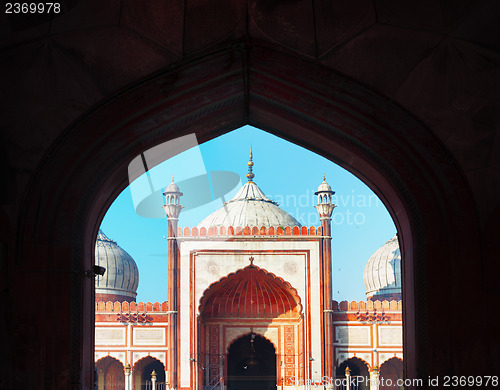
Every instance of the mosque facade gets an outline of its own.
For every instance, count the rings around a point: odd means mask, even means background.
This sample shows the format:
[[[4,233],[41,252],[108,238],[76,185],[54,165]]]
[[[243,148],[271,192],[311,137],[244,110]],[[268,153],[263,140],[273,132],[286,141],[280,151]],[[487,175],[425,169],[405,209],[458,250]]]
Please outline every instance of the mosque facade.
[[[345,389],[345,377],[357,378],[350,389],[401,389],[403,348],[402,343],[401,261],[397,237],[386,242],[367,262],[364,273],[367,301],[337,302],[332,299],[331,219],[335,206],[331,200],[334,192],[324,178],[315,193],[321,224],[316,227],[303,226],[264,194],[254,181],[252,156],[250,156],[247,181],[232,199],[193,228],[177,226],[182,206],[182,191],[173,181],[166,187],[164,209],[168,219],[168,302],[135,302],[139,275],[133,258],[100,231],[96,244],[96,264],[108,269],[105,275],[96,279],[95,356],[98,389],[196,389],[203,390],[226,389]]]

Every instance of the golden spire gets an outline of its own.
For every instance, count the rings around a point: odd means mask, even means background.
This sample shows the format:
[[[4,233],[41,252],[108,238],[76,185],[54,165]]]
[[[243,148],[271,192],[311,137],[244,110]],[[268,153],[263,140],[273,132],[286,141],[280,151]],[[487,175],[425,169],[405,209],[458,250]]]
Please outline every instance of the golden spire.
[[[253,160],[252,147],[250,147],[249,161],[248,164],[248,172],[246,176],[249,182],[250,181],[251,182],[255,176],[252,171],[253,164],[252,158]]]
[[[326,181],[326,178],[324,173],[323,176],[323,181]]]

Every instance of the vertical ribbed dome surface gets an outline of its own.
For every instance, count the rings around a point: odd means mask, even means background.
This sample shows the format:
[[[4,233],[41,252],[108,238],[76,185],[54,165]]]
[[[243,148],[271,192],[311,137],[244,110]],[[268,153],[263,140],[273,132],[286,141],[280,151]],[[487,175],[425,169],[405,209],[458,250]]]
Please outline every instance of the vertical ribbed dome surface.
[[[95,254],[95,264],[106,268],[105,276],[97,276],[95,280],[96,294],[101,294],[125,296],[135,298],[139,279],[139,275],[137,266],[133,258],[114,241],[110,239],[100,230],[96,241]]]
[[[286,212],[278,207],[277,203],[270,200],[254,182],[248,181],[230,201],[226,202],[222,208],[214,212],[204,219],[198,226],[198,228],[223,227],[239,227],[254,226],[261,227],[280,226],[284,227],[288,226],[292,227],[297,226],[301,226],[299,222]]]
[[[200,313],[206,318],[259,318],[296,317],[300,315],[301,309],[300,300],[296,292],[288,283],[260,268],[250,265],[231,274],[212,285],[205,293],[201,300],[200,307]]]
[[[367,297],[375,298],[378,296],[387,296],[397,294],[401,294],[401,257],[397,235],[388,241],[371,256],[366,264],[364,271],[364,281]]]

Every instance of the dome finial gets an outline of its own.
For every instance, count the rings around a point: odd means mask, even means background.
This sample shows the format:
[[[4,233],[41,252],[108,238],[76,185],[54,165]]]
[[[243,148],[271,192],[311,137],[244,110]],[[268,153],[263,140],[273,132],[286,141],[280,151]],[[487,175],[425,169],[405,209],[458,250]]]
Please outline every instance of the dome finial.
[[[253,164],[254,166],[252,159],[253,161],[252,147],[250,147],[249,161],[248,164],[248,172],[246,176],[249,182],[250,180],[250,183],[253,179],[255,175],[253,173]]]
[[[323,177],[323,181],[326,181],[326,177],[324,172]]]
[[[171,182],[174,182],[174,175],[172,175]]]

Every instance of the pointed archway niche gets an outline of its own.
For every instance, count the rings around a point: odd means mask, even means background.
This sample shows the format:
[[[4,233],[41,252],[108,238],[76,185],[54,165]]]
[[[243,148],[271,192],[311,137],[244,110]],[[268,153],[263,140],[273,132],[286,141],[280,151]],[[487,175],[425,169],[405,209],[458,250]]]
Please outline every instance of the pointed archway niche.
[[[268,389],[277,384],[304,377],[304,344],[294,342],[302,338],[304,331],[301,300],[297,292],[289,283],[267,271],[252,264],[222,278],[208,287],[200,300],[198,324],[198,349],[197,354],[199,365],[197,383],[207,385],[214,383],[222,378],[228,386],[236,385],[240,388],[258,388]]]
[[[96,384],[95,389],[98,390],[125,390],[125,381],[124,368],[123,363],[111,356],[107,356],[97,361],[95,366],[96,378]]]
[[[161,383],[165,383],[165,367],[162,362],[155,358],[151,356],[146,356],[134,364],[133,369],[133,381],[132,379],[134,389],[144,389],[148,388],[147,383],[151,381],[152,372],[154,371],[157,377],[157,381]]]

